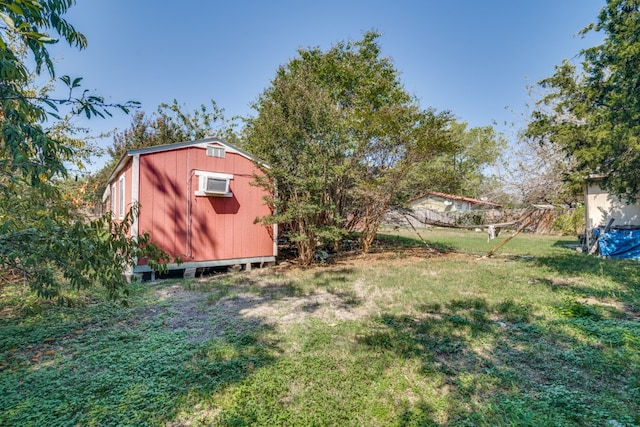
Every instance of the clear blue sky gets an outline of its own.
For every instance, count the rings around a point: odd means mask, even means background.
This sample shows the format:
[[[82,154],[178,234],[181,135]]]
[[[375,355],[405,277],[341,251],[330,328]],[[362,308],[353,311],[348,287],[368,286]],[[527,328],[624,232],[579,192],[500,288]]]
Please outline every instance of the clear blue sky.
[[[576,33],[595,19],[605,0],[483,0],[309,1],[249,0],[227,1],[191,0],[174,1],[144,0],[78,0],[66,18],[88,37],[89,47],[83,51],[55,47],[53,51],[58,60],[57,75],[82,76],[84,88],[94,89],[114,103],[137,99],[145,112],[154,112],[160,103],[176,99],[190,111],[213,98],[224,109],[226,116],[255,114],[249,106],[270,83],[278,66],[286,63],[296,55],[297,49],[316,46],[326,49],[340,40],[358,40],[365,31],[375,29],[382,33],[380,43],[383,55],[392,58],[407,91],[416,96],[424,107],[452,111],[457,118],[475,127],[498,123],[498,130],[510,132],[502,123],[517,121],[530,101],[526,87],[553,74],[555,65],[572,58],[583,48],[594,45],[596,38],[581,39]],[[90,120],[89,126],[97,132],[115,128],[123,131],[131,123],[128,116],[117,113],[110,120]]]

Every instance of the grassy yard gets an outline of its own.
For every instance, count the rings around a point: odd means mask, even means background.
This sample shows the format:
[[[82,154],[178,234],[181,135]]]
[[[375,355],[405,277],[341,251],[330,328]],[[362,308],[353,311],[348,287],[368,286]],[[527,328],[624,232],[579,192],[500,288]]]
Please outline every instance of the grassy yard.
[[[480,256],[507,236],[488,242],[485,234],[470,231],[422,230],[421,237],[440,252],[424,248],[411,230],[386,230],[377,254],[330,259],[327,264],[308,269],[282,267],[200,279],[164,281],[134,286],[129,308],[104,301],[96,292],[74,295],[75,306],[64,308],[34,300],[20,287],[0,286],[0,426],[195,425],[436,426],[640,426],[640,270],[636,262],[604,260],[579,254],[566,246],[572,239],[520,234],[489,259]]]

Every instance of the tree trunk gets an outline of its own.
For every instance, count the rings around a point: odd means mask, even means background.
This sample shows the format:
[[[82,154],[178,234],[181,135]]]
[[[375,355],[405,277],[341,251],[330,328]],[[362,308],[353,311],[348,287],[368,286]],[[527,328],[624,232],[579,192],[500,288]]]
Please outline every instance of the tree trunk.
[[[364,218],[364,226],[361,232],[361,237],[362,253],[368,253],[377,234],[379,227],[390,204],[390,197],[386,196],[377,199],[374,194],[367,202]]]
[[[298,254],[298,258],[303,266],[307,266],[311,264],[313,260],[314,253],[312,245],[306,241],[297,243]]]
[[[313,261],[315,253],[316,239],[314,233],[309,231],[302,220],[298,224],[299,236],[304,236],[304,238],[296,242],[296,246],[298,251],[298,258],[301,264],[306,266],[310,265]]]

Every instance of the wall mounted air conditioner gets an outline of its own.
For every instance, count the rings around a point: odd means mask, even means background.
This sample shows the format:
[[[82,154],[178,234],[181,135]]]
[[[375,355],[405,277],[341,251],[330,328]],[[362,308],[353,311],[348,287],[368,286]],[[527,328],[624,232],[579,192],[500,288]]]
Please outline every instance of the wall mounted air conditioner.
[[[233,180],[233,175],[222,173],[196,170],[195,175],[198,180],[198,185],[194,195],[199,196],[233,197],[230,187],[230,181]]]
[[[225,178],[206,177],[206,180],[203,191],[208,194],[217,195],[226,195],[229,191],[229,179]]]

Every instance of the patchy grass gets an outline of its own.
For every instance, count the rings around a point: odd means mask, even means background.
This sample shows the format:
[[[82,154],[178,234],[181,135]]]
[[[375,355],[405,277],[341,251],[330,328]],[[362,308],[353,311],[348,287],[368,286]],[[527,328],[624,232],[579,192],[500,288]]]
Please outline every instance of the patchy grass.
[[[383,243],[383,247],[393,246],[406,247],[424,246],[420,239],[421,237],[431,247],[437,250],[471,254],[483,255],[514,234],[514,230],[502,230],[496,239],[489,240],[486,230],[480,231],[469,229],[441,228],[437,227],[413,229],[409,227],[382,227],[380,231],[380,237],[379,241]],[[546,255],[554,253],[554,249],[566,249],[566,245],[577,243],[576,239],[568,236],[540,235],[528,233],[520,233],[496,252],[503,255],[531,256]]]
[[[428,250],[405,229],[382,238],[376,254],[333,259],[326,265],[309,269],[279,268],[186,281],[169,281],[133,287],[130,307],[120,307],[90,293],[75,295],[73,308],[33,301],[15,286],[0,288],[0,425],[222,425],[386,425],[407,426],[430,425],[527,426],[640,425],[640,270],[635,262],[596,259],[566,249],[569,239],[526,235],[516,237],[491,259],[480,256],[498,243],[472,231],[424,230],[423,237],[431,248],[447,249],[448,254]]]

